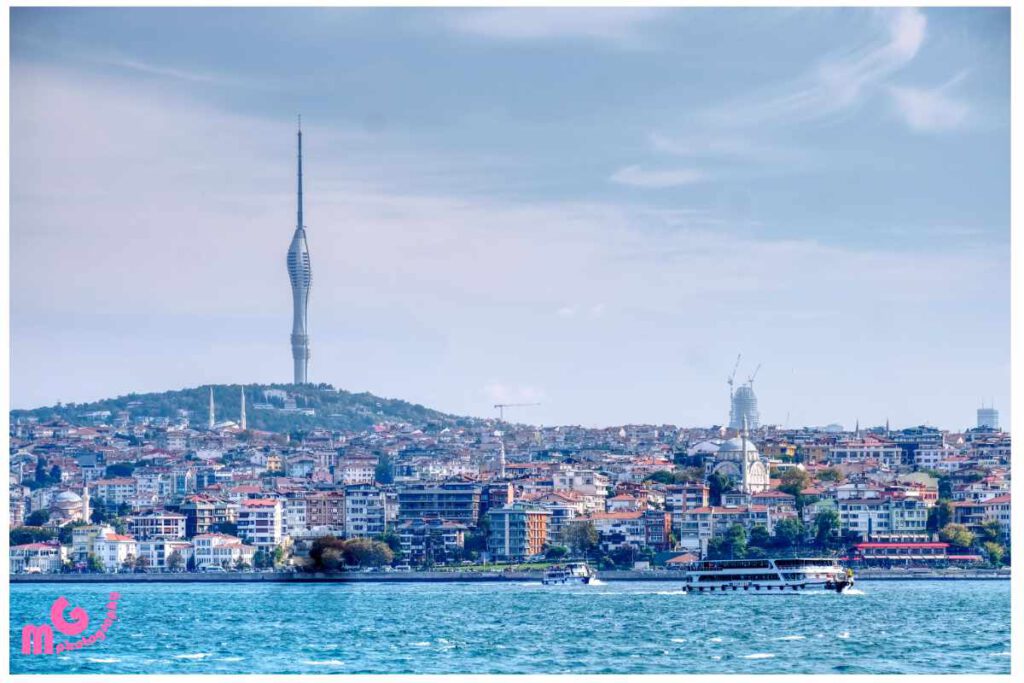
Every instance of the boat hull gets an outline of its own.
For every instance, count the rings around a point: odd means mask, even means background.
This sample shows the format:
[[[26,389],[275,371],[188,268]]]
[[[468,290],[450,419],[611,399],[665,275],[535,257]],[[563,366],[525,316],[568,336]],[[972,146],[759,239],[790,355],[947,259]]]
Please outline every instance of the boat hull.
[[[591,577],[569,577],[553,579],[545,578],[542,581],[543,585],[588,585],[591,581]]]
[[[682,588],[685,593],[714,593],[737,592],[769,594],[808,592],[806,591],[843,593],[853,588],[855,582],[851,579],[838,579],[840,580],[798,582],[794,583],[780,582],[763,582],[759,583],[743,582],[724,582],[703,586],[684,585]]]

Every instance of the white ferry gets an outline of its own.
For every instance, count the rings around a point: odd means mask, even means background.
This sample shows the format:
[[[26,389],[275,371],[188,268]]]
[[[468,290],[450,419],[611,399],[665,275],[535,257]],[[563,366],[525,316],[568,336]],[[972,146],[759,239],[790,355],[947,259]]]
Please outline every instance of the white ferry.
[[[563,566],[552,566],[546,571],[542,580],[543,585],[586,585],[596,578],[595,572],[585,563],[568,563]]]
[[[763,593],[810,590],[825,590],[840,593],[853,587],[854,581],[852,570],[842,567],[837,560],[825,558],[781,558],[777,559],[709,560],[690,563],[686,568],[683,590],[690,592],[742,591]]]

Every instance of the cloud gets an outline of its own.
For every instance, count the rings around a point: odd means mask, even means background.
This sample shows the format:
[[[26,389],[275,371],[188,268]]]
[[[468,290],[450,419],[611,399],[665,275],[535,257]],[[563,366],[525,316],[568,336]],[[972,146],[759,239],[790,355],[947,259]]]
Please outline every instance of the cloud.
[[[663,15],[664,10],[647,8],[502,8],[500,9],[454,10],[446,14],[445,23],[449,29],[462,34],[510,42],[526,42],[577,39],[589,40],[626,48],[640,48],[648,44],[641,31]]]
[[[687,185],[706,180],[705,174],[695,169],[666,169],[646,170],[636,164],[618,169],[609,179],[613,183],[637,187],[657,189]]]
[[[961,127],[968,121],[971,110],[967,103],[954,97],[949,91],[964,79],[964,74],[960,74],[941,86],[932,89],[901,86],[894,86],[889,89],[898,113],[911,129],[918,132],[931,133],[953,130]]]
[[[884,33],[878,40],[851,51],[824,59],[809,73],[770,92],[714,108],[705,114],[710,121],[732,125],[750,126],[768,123],[800,123],[834,116],[859,104],[875,87],[914,59],[924,42],[927,30],[927,17],[917,8],[901,8],[894,10],[876,10],[876,15],[883,20]]]

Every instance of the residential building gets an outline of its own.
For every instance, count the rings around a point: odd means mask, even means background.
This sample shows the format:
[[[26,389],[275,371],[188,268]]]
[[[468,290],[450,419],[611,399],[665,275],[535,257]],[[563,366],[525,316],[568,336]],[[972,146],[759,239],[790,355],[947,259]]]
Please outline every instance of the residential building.
[[[551,513],[542,507],[520,502],[516,502],[500,508],[493,508],[487,512],[490,528],[487,543],[489,553],[498,561],[520,561],[541,555],[547,542],[547,523]]]

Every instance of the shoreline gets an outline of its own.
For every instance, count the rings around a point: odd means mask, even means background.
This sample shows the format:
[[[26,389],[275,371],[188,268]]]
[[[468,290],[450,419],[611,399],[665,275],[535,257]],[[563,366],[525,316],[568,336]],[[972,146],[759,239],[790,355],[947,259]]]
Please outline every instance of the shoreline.
[[[110,574],[16,574],[10,576],[10,584],[85,583],[385,583],[474,583],[520,581],[540,581],[544,574],[539,571],[481,572],[423,572],[368,573],[352,572],[330,573],[297,573],[281,572],[206,574],[196,573]],[[1010,580],[1010,571],[978,570],[966,570],[958,572],[911,572],[884,570],[863,570],[854,574],[857,581],[889,581],[912,580],[955,581],[976,580],[993,581]],[[609,582],[682,582],[682,571],[658,571],[608,570],[598,573],[599,580]]]

